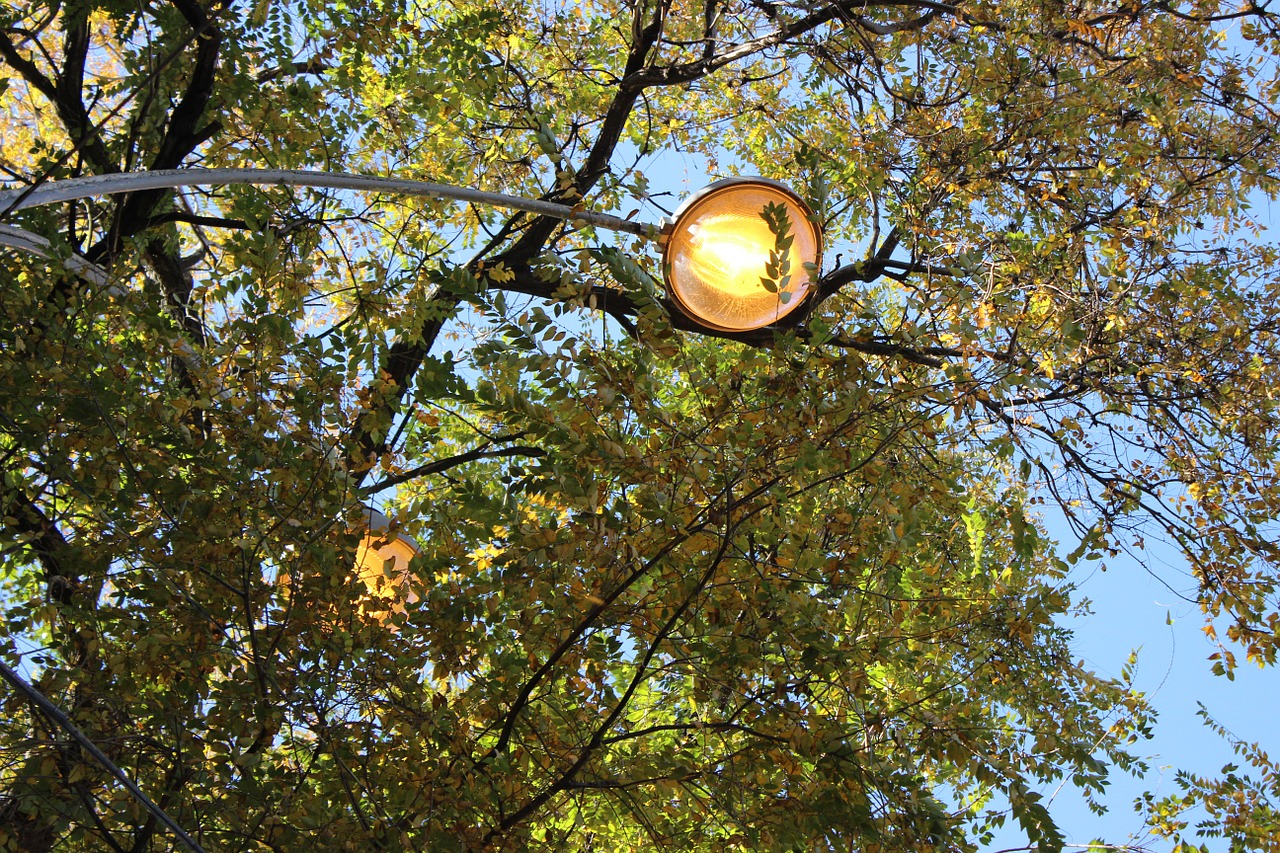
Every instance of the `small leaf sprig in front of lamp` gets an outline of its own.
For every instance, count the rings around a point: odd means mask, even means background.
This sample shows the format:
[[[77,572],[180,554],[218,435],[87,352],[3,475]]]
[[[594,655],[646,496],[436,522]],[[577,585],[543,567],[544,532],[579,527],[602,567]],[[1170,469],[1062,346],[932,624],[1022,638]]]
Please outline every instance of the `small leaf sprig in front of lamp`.
[[[794,241],[794,237],[791,233],[791,224],[785,203],[765,203],[760,215],[775,237],[775,244],[766,267],[766,276],[761,276],[761,284],[769,293],[777,293],[781,302],[787,305],[792,295],[788,288],[791,280],[789,251]]]

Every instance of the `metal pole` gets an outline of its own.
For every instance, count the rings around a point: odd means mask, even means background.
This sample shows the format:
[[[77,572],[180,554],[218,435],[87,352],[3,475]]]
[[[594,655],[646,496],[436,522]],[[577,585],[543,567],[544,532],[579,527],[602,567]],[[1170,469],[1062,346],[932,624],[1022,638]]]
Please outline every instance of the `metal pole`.
[[[45,715],[68,733],[128,790],[130,794],[158,820],[174,832],[194,853],[205,853],[204,849],[158,805],[153,802],[84,734],[74,724],[61,710],[2,661],[0,661],[0,675],[33,702]]]
[[[633,234],[651,240],[658,239],[660,227],[556,203],[442,184],[396,178],[307,170],[240,168],[185,168],[101,175],[47,182],[34,187],[0,192],[0,215],[16,210],[88,197],[191,186],[242,184],[318,187],[440,198],[506,208],[588,224],[597,228]]]

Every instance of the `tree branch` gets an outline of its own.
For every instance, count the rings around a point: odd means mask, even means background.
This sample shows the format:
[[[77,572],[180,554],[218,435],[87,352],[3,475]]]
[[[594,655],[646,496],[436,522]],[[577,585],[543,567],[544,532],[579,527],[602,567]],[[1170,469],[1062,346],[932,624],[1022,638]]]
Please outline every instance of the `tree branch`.
[[[711,57],[680,65],[663,67],[651,67],[635,73],[624,80],[624,86],[633,86],[641,89],[652,86],[666,86],[692,82],[722,67],[798,37],[835,20],[845,20],[855,9],[864,10],[871,6],[920,8],[929,9],[931,14],[959,12],[957,8],[948,4],[930,2],[929,0],[891,0],[887,2],[868,3],[864,0],[843,0],[823,7],[766,35],[743,43]]]
[[[701,576],[653,638],[624,693],[595,731],[574,762],[555,782],[533,797],[514,812],[504,817],[499,824],[488,832],[481,846],[485,846],[497,834],[521,822],[558,793],[567,789],[575,777],[604,742],[606,733],[615,723],[629,704],[636,691],[649,677],[648,668],[657,651],[713,577],[728,550],[738,522],[726,525],[719,547]],[[735,504],[726,491],[727,515]]]
[[[643,86],[628,86],[625,81],[643,67],[651,50],[660,38],[670,0],[658,0],[651,20],[637,34],[629,50],[623,73],[624,82],[619,87],[604,117],[598,134],[587,157],[578,170],[571,189],[550,194],[548,201],[573,203],[583,198],[605,172]],[[390,349],[383,369],[399,390],[387,407],[395,408],[412,383],[413,378],[458,301],[456,294],[443,293],[436,299],[443,304],[436,317],[426,321],[408,338],[397,340]],[[510,267],[527,267],[529,260],[540,252],[561,220],[539,215],[510,248],[496,259]],[[373,439],[371,430],[359,421],[352,428],[352,441],[366,458],[383,450],[380,442]],[[473,272],[481,258],[476,258],[471,265]]]
[[[7,527],[9,531],[27,537],[27,543],[43,568],[49,598],[60,604],[70,604],[75,590],[80,585],[81,575],[74,567],[69,559],[70,546],[63,534],[35,503],[19,490],[7,489],[0,496],[3,515],[8,522]]]
[[[370,486],[363,487],[359,492],[363,497],[423,476],[439,473],[469,462],[478,460],[516,456],[539,457],[545,456],[546,452],[540,448],[529,446],[520,445],[505,448],[489,450],[482,448],[476,449],[418,466],[408,471],[388,477]],[[513,440],[519,436],[513,436],[506,440]]]
[[[169,211],[152,216],[147,223],[147,227],[170,223],[179,223],[205,227],[244,230],[252,228],[245,220],[222,217],[201,215],[179,211]]]
[[[170,115],[164,136],[150,165],[150,171],[177,168],[189,154],[215,134],[222,126],[216,121],[200,125],[212,95],[217,71],[222,32],[194,0],[170,0],[193,30],[193,38],[197,46],[186,88],[181,99]],[[96,247],[90,258],[96,262],[100,260],[96,252],[113,253],[120,239],[135,235],[148,227],[151,211],[172,191],[162,189],[137,192],[128,197],[117,213],[113,238],[107,246]]]
[[[26,82],[46,97],[53,106],[69,136],[74,150],[79,150],[94,167],[104,172],[117,170],[91,121],[82,99],[83,74],[89,43],[87,21],[67,26],[64,42],[64,68],[55,81],[45,76],[35,64],[21,55],[6,34],[0,34],[0,58],[17,71]]]
[[[308,60],[295,62],[290,65],[280,66],[261,72],[256,79],[257,83],[261,85],[271,82],[283,76],[302,75],[319,75],[332,70],[333,66],[316,56]]]

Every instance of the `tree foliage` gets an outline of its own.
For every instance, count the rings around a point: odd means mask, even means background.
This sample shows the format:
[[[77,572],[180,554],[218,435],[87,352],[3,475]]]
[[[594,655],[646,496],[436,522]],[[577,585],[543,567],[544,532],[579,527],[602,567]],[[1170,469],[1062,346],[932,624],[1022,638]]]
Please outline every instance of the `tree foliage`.
[[[1049,507],[1075,526],[1082,560],[1168,538],[1184,551],[1224,675],[1244,656],[1273,664],[1280,608],[1277,251],[1250,208],[1277,195],[1278,18],[1258,2],[770,2],[751,0],[522,3],[21,0],[0,9],[0,173],[11,191],[76,176],[202,165],[312,168],[414,177],[654,218],[672,206],[662,190],[675,158],[782,179],[801,189],[826,227],[828,261],[800,323],[746,334],[702,333],[663,295],[653,247],[551,218],[435,201],[274,187],[153,190],[13,212],[0,207],[3,224],[49,240],[43,256],[6,251],[0,277],[0,455],[4,460],[0,648],[209,850],[973,850],[1007,819],[1044,850],[1063,844],[1042,793],[1064,780],[1097,799],[1151,722],[1141,694],[1072,660],[1061,618],[1074,608],[1069,570],[1040,526]],[[5,693],[0,721],[0,849],[168,850],[157,823],[19,695]],[[1263,840],[1275,767],[1253,750],[1265,783],[1186,778],[1187,803],[1204,800],[1242,846]],[[383,608],[354,574],[363,504],[376,500],[421,547],[408,576],[375,583]],[[1152,801],[1153,821],[1173,834],[1181,804]]]

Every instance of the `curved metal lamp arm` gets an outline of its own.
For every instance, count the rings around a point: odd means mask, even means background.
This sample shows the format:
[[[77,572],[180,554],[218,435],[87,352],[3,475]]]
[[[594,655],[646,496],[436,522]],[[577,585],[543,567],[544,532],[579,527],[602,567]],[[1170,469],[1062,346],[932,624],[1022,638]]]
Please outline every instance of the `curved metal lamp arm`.
[[[12,226],[0,225],[0,245],[12,248],[42,257],[51,257],[54,251],[49,241],[37,235]],[[77,255],[72,254],[64,260],[64,266],[69,270],[82,276],[93,284],[105,288],[110,295],[119,296],[123,292],[118,285],[112,283],[106,270]]]
[[[317,187],[429,197],[482,204],[584,223],[599,228],[636,235],[652,241],[658,239],[660,227],[552,202],[436,183],[387,177],[307,170],[240,168],[185,168],[101,175],[43,183],[33,188],[0,191],[0,216],[11,211],[88,197],[191,186],[242,184]]]

